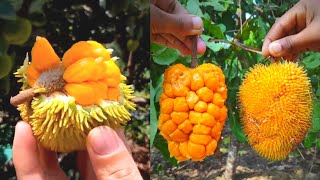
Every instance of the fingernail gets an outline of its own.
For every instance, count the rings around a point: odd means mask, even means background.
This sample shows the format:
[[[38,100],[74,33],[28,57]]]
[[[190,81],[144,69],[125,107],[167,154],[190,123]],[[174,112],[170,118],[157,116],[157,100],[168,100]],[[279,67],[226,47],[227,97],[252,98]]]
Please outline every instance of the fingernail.
[[[282,47],[280,43],[276,42],[274,42],[270,44],[269,49],[272,53],[273,54],[278,54],[282,51]]]
[[[111,153],[117,150],[119,147],[118,139],[117,135],[111,128],[107,127],[99,127],[92,130],[89,135],[90,136],[90,140],[91,146],[95,154],[102,155],[106,155]]]
[[[202,29],[202,19],[200,17],[194,16],[196,17],[192,17],[193,29],[197,29],[198,30]]]

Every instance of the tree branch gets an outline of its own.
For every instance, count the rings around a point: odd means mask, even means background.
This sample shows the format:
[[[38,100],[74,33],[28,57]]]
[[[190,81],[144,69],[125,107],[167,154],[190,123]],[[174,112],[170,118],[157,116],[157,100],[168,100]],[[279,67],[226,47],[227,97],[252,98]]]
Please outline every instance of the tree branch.
[[[230,41],[222,39],[209,39],[208,42],[220,42],[227,43],[231,45],[235,46],[248,51],[260,54],[262,54],[261,50],[259,49],[244,45],[244,44],[234,41]]]

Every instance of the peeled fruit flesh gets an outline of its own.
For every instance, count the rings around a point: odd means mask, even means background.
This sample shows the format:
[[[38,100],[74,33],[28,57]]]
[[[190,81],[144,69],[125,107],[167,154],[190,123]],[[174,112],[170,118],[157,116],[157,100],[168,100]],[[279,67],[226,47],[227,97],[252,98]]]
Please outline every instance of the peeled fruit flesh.
[[[216,148],[221,135],[221,132],[227,116],[227,110],[224,104],[227,97],[227,89],[224,76],[220,68],[212,64],[203,64],[194,69],[190,69],[181,64],[177,64],[167,68],[164,74],[163,92],[160,96],[160,113],[158,121],[158,126],[160,133],[168,142],[168,148],[171,156],[175,158],[179,161],[184,161],[190,159],[196,161],[202,161],[205,157],[213,154]]]
[[[31,53],[32,58],[32,62],[33,62],[31,66],[33,66],[37,71],[42,72],[49,69],[56,67],[61,63],[60,60],[60,59],[56,53],[55,52],[51,45],[46,38],[41,37],[37,37],[36,40],[36,42],[33,47]],[[46,57],[46,59],[43,58]]]
[[[64,67],[66,67],[66,68],[80,59],[87,57],[96,58],[100,57],[106,60],[109,60],[111,56],[112,50],[113,49],[105,49],[101,44],[94,41],[81,41],[77,43],[76,43],[64,54],[63,59],[62,57]]]
[[[282,63],[275,63],[268,66],[259,64],[250,69],[242,83],[239,92],[239,97],[241,109],[241,120],[244,132],[247,136],[249,144],[253,147],[258,154],[263,157],[270,160],[281,160],[286,158],[289,154],[304,138],[311,124],[312,112],[312,94],[310,81],[302,67],[295,63],[288,62]]]

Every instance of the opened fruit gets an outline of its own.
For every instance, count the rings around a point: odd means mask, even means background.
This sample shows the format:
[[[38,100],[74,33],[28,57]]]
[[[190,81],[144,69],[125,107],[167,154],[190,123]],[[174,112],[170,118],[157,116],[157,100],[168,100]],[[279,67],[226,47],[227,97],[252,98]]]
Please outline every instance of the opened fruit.
[[[160,97],[160,114],[158,124],[160,130],[160,134],[168,141],[169,154],[174,157],[179,161],[184,161],[190,159],[197,161],[201,161],[207,156],[212,155],[217,147],[218,142],[220,138],[222,129],[227,116],[227,110],[224,104],[227,97],[227,88],[225,84],[225,78],[220,68],[212,64],[203,64],[194,69],[190,69],[181,64],[177,64],[167,68],[164,75],[163,92]]]
[[[11,99],[11,103],[17,106],[23,120],[29,122],[32,127],[33,132],[42,145],[50,150],[61,152],[67,152],[85,149],[85,143],[86,137],[90,130],[98,126],[107,125],[113,128],[123,125],[130,119],[130,114],[127,110],[135,110],[135,105],[131,101],[133,92],[132,87],[124,84],[125,78],[121,73],[119,67],[115,64],[116,57],[111,57],[112,50],[104,48],[101,44],[94,41],[82,41],[75,44],[64,54],[61,62],[51,45],[44,37],[37,37],[31,53],[31,63],[28,62],[28,55],[23,65],[15,74],[23,84],[21,93],[15,97]]]
[[[304,138],[311,124],[312,110],[312,98],[310,81],[302,67],[295,63],[289,62],[272,64],[268,66],[262,65],[257,65],[248,72],[240,88],[239,95],[241,110],[243,129],[248,139],[249,144],[263,157],[272,160],[280,160],[286,158],[289,154]]]

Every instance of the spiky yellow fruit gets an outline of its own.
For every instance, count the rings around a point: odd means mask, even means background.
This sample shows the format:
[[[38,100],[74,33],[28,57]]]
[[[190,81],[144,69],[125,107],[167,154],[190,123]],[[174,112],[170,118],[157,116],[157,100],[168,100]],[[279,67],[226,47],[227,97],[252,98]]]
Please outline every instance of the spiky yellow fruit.
[[[267,159],[272,160],[280,160],[286,158],[289,154],[304,138],[311,124],[312,112],[312,97],[310,81],[302,67],[295,63],[289,62],[271,64],[268,66],[259,64],[255,66],[246,75],[240,88],[239,95],[241,110],[241,119],[244,131],[247,136],[249,144],[256,150],[258,154]]]
[[[25,101],[13,104],[17,105],[23,120],[28,122],[31,126],[34,134],[43,146],[52,151],[67,152],[85,149],[86,137],[90,130],[98,126],[107,125],[113,128],[125,125],[130,118],[129,110],[134,110],[135,104],[131,102],[133,90],[131,86],[126,85],[124,81],[126,78],[122,76],[119,67],[115,64],[116,57],[111,57],[112,49],[106,49],[100,44],[94,41],[82,41],[75,44],[65,53],[61,61],[50,44],[45,38],[37,37],[37,39],[31,53],[31,63],[26,59],[23,66],[15,73],[17,77],[22,78],[18,81],[24,83],[22,87],[23,92],[30,92],[35,96]]]

